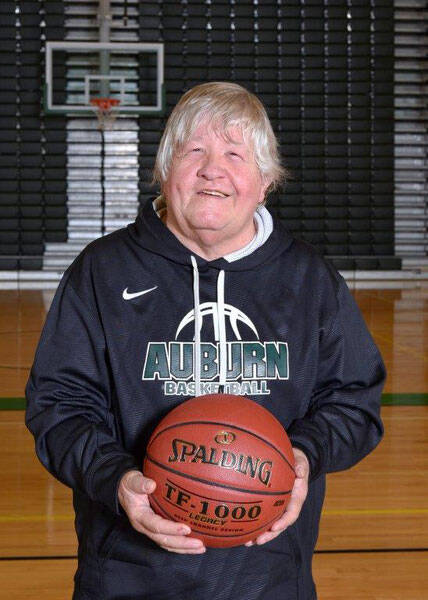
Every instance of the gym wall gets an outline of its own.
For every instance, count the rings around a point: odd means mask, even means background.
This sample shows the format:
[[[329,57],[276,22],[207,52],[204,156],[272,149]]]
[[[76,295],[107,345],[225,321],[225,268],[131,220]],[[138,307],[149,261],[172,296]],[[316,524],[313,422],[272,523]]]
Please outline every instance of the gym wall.
[[[114,41],[133,40],[165,43],[166,116],[136,118],[138,133],[138,202],[142,203],[157,193],[150,185],[154,155],[168,115],[182,93],[197,83],[213,80],[233,80],[255,92],[264,102],[279,140],[284,163],[293,175],[282,190],[271,197],[269,205],[295,235],[312,243],[340,269],[400,269],[400,259],[394,255],[394,10],[388,0],[316,0],[258,1],[252,0],[128,2],[128,23],[123,25],[123,2],[112,2]],[[67,141],[67,116],[46,115],[43,104],[44,68],[44,41],[70,39],[81,9],[79,36],[87,40],[97,40],[96,2],[3,0],[0,6],[1,72],[0,93],[3,109],[0,119],[1,164],[0,199],[0,270],[42,269],[45,244],[67,241],[69,236],[67,202],[68,197],[67,158],[71,151]]]

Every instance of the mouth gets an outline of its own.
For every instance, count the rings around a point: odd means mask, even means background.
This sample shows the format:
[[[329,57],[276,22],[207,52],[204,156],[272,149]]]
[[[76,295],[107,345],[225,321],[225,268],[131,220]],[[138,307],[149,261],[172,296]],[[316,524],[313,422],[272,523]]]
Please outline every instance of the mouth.
[[[201,194],[206,195],[223,198],[225,198],[229,196],[230,195],[226,193],[219,190],[211,189],[203,189],[198,192],[199,196]]]

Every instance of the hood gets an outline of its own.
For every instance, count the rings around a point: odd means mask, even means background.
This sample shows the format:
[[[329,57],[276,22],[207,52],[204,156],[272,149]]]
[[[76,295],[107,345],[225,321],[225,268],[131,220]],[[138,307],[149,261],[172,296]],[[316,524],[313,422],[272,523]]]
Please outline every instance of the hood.
[[[201,348],[202,308],[200,300],[200,273],[210,268],[218,270],[216,309],[213,317],[219,345],[219,384],[221,391],[226,382],[227,356],[225,285],[225,272],[235,272],[253,269],[272,260],[287,250],[293,239],[278,222],[273,222],[273,229],[263,244],[249,254],[231,262],[223,258],[209,261],[195,254],[182,244],[164,224],[157,214],[153,206],[153,201],[148,201],[134,223],[128,227],[129,233],[135,242],[147,250],[168,259],[169,261],[191,267],[193,272],[194,334],[195,395],[199,396],[201,392]]]
[[[273,218],[273,231],[263,245],[250,254],[238,260],[231,262],[221,258],[210,261],[199,256],[183,245],[165,225],[157,215],[153,207],[153,198],[145,203],[134,223],[130,224],[127,229],[132,239],[140,246],[153,253],[164,257],[173,262],[189,266],[191,262],[191,256],[193,256],[199,268],[210,267],[218,270],[231,271],[239,271],[252,269],[275,258],[289,248],[293,241],[292,237],[285,229],[277,219]]]

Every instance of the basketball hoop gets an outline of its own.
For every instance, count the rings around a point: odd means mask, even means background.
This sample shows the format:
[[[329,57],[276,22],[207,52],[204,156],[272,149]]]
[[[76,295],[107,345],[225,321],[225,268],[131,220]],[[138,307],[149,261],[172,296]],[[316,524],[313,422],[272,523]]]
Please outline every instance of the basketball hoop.
[[[94,98],[90,100],[98,119],[98,128],[102,131],[110,130],[113,128],[117,115],[113,109],[120,105],[120,100],[111,98]]]

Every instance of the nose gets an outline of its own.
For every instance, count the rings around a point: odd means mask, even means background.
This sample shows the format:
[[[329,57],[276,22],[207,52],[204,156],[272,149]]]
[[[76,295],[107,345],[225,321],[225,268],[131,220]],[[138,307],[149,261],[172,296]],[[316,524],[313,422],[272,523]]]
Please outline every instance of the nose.
[[[221,159],[216,153],[210,152],[204,155],[204,158],[198,170],[197,175],[207,180],[212,180],[224,177],[224,169],[221,164]]]

